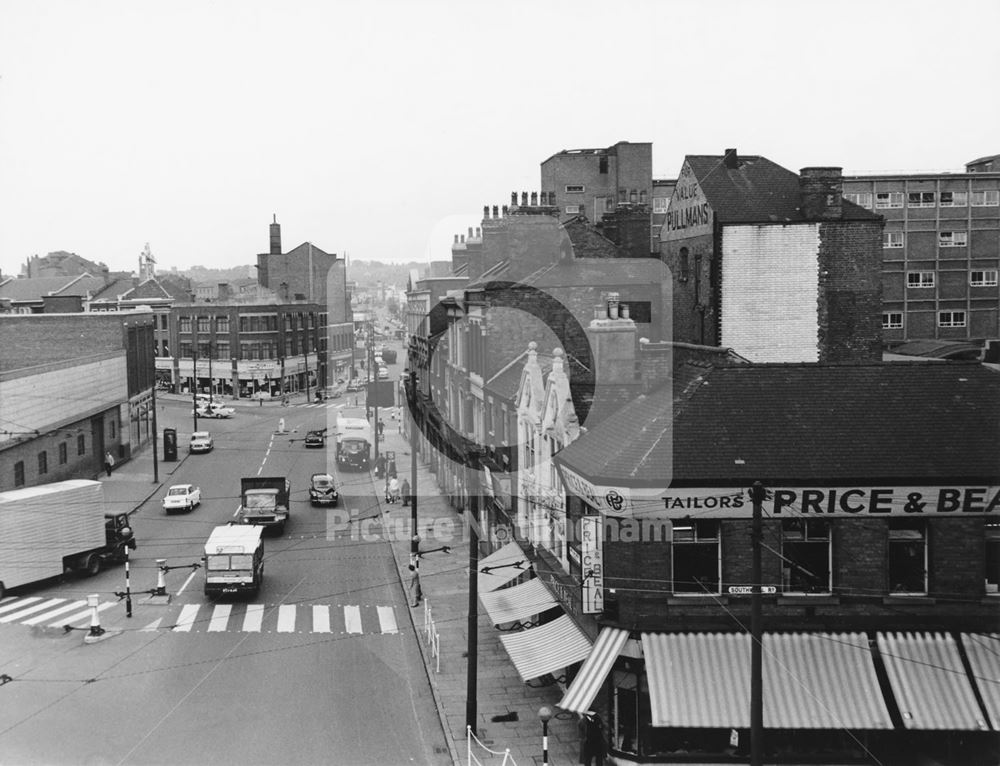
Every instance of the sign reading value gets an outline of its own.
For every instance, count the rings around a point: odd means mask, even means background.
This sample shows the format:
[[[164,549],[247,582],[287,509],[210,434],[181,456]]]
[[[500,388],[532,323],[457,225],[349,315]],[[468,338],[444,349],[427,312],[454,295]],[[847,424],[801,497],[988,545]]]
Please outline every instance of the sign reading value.
[[[672,196],[663,227],[667,233],[682,233],[685,237],[709,232],[711,228],[711,208],[689,166],[685,163]]]

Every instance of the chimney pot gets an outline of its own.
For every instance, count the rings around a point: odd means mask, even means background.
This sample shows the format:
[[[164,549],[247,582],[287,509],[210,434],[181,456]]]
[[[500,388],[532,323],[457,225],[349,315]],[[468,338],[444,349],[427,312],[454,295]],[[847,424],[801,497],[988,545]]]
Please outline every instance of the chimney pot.
[[[482,231],[481,227],[476,227],[476,237],[480,239],[482,235]]]
[[[456,234],[454,236],[454,243],[452,244],[458,244],[459,242],[459,236],[460,235]]]
[[[484,204],[483,209],[483,217],[484,219],[489,218],[489,206]]]
[[[465,242],[465,235],[461,235],[460,239],[460,243],[464,244]]]
[[[534,207],[538,205],[538,197],[537,192],[531,192],[530,199],[530,204]]]
[[[492,209],[492,216],[494,219],[499,217],[498,212],[498,206],[493,204]]]
[[[518,192],[514,191],[511,194],[511,206],[516,206],[517,204],[517,193]]]
[[[502,208],[502,214],[505,218],[509,213],[509,207],[505,205]]]
[[[521,193],[521,206],[525,208],[528,204],[528,193],[523,191]]]

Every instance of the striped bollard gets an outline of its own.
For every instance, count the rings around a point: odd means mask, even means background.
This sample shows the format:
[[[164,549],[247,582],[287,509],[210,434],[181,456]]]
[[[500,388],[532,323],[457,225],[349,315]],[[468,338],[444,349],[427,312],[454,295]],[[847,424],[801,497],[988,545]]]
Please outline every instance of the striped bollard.
[[[549,766],[548,749],[548,723],[554,713],[549,706],[542,706],[538,712],[539,719],[541,720],[543,729],[542,744],[542,762],[543,766]]]
[[[126,542],[125,549],[125,571],[126,593],[126,618],[132,618],[132,603],[130,589],[130,569],[129,546]]]
[[[92,594],[87,597],[88,607],[92,608],[89,636],[96,637],[103,635],[105,631],[100,625],[99,610],[100,597],[99,594]]]

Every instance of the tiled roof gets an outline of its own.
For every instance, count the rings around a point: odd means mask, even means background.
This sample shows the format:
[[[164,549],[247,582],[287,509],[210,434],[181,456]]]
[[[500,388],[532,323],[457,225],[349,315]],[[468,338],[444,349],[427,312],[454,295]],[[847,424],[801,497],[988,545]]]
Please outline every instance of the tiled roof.
[[[751,155],[739,157],[739,166],[735,168],[726,167],[723,156],[707,155],[688,155],[685,159],[695,175],[718,221],[722,223],[738,223],[801,222],[805,220],[799,210],[801,199],[798,175],[764,157]],[[879,219],[878,215],[845,200],[843,204],[843,219],[848,220]]]
[[[524,351],[507,364],[486,382],[485,387],[503,399],[513,400],[516,396],[519,389],[522,375],[528,352]],[[551,369],[552,363],[552,355],[538,353],[537,358],[543,375],[547,376]]]
[[[74,276],[65,276],[12,279],[0,284],[0,298],[4,298],[14,301],[41,301],[45,295],[85,295],[89,292],[96,292],[104,286],[104,280],[90,275],[76,275]]]
[[[1000,481],[1000,374],[976,363],[930,362],[909,364],[824,365],[818,364],[747,365],[709,368],[685,382],[679,381],[636,399],[562,451],[558,459],[596,482],[659,486],[672,461],[674,483],[734,486],[755,478],[767,481],[905,481],[923,484],[937,480]]]

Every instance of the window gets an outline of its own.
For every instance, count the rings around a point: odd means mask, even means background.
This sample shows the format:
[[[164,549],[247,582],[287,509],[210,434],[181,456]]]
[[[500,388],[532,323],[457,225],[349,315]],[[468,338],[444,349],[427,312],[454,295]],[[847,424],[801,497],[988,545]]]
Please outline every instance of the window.
[[[565,193],[583,193],[585,190],[585,185],[580,185],[569,184],[565,186]]]
[[[690,271],[689,252],[687,247],[682,247],[679,252],[679,265],[680,273],[678,277],[680,281],[686,281],[689,279]]]
[[[903,316],[902,312],[882,312],[882,329],[899,329],[903,327]]]
[[[170,355],[169,345],[167,340],[164,340],[162,345],[163,351],[163,357],[169,357]]]
[[[939,234],[939,247],[963,247],[967,245],[967,232],[959,232],[941,231]]]
[[[909,192],[907,196],[907,206],[910,208],[926,208],[935,206],[936,196],[934,192]]]
[[[872,208],[872,193],[846,193],[842,196],[846,200],[862,207],[870,209]]]
[[[178,318],[178,331],[182,333],[190,333],[192,324],[191,321],[191,317],[187,316],[183,316]]]
[[[198,357],[202,359],[207,359],[212,358],[212,344],[209,342],[199,342],[197,350]]]
[[[211,317],[203,316],[199,316],[197,319],[197,331],[201,334],[206,334],[211,332]]]
[[[940,195],[940,207],[965,207],[968,203],[968,196],[967,192],[961,191],[942,191]]]
[[[77,455],[81,456],[86,454],[86,441],[85,436],[81,434],[77,436]]]
[[[829,523],[825,521],[798,519],[782,521],[782,592],[815,593],[827,593],[831,591],[830,570],[831,537]]]
[[[607,156],[601,156],[599,159],[599,174],[608,174],[608,160]]]
[[[230,346],[229,342],[218,342],[215,344],[216,354],[216,358],[226,360],[230,358]]]
[[[972,271],[970,274],[970,286],[989,287],[998,285],[998,270],[984,270]]]
[[[903,232],[895,231],[885,231],[883,234],[883,248],[902,248],[904,245],[904,236]]]
[[[565,208],[565,214],[571,214],[575,215],[580,213],[580,205],[567,205]]]
[[[168,314],[164,314],[160,316],[160,330],[168,330]]]
[[[192,345],[189,341],[182,341],[180,344],[180,358],[192,358],[193,354]]]
[[[37,455],[38,471],[39,475],[43,475],[48,473],[48,465],[47,452],[43,451]]]
[[[927,552],[926,539],[926,526],[923,521],[910,519],[895,519],[889,521],[889,541],[888,564],[889,586],[890,593],[899,594],[925,594],[927,590],[926,573]]]
[[[876,209],[895,208],[903,208],[903,194],[899,192],[884,192],[875,194]]]
[[[907,287],[914,288],[933,288],[935,285],[935,272],[931,271],[913,271],[907,273]]]
[[[655,214],[663,214],[667,212],[668,206],[668,198],[664,197],[653,197],[652,204],[652,212]]]
[[[996,206],[1000,205],[1000,190],[984,190],[982,191],[973,191],[971,205],[975,207]]]
[[[985,547],[986,565],[985,582],[986,592],[990,594],[1000,593],[1000,522],[986,522],[985,529]]]
[[[217,324],[217,332],[222,333],[228,333],[230,330],[230,324],[228,316],[218,316],[216,320]]]
[[[966,327],[966,311],[940,311],[938,314],[938,327]]]
[[[109,439],[116,439],[116,426],[115,421],[111,420],[109,423]]]
[[[17,461],[14,465],[14,486],[19,487],[25,485],[25,476],[24,461]]]
[[[719,522],[710,520],[691,521],[687,520],[677,520],[672,526],[672,569],[673,593],[705,594],[716,594],[720,592],[720,564],[721,542]]]
[[[68,450],[67,445],[64,441],[58,445],[58,459],[59,465],[63,465],[67,464],[68,460]]]

